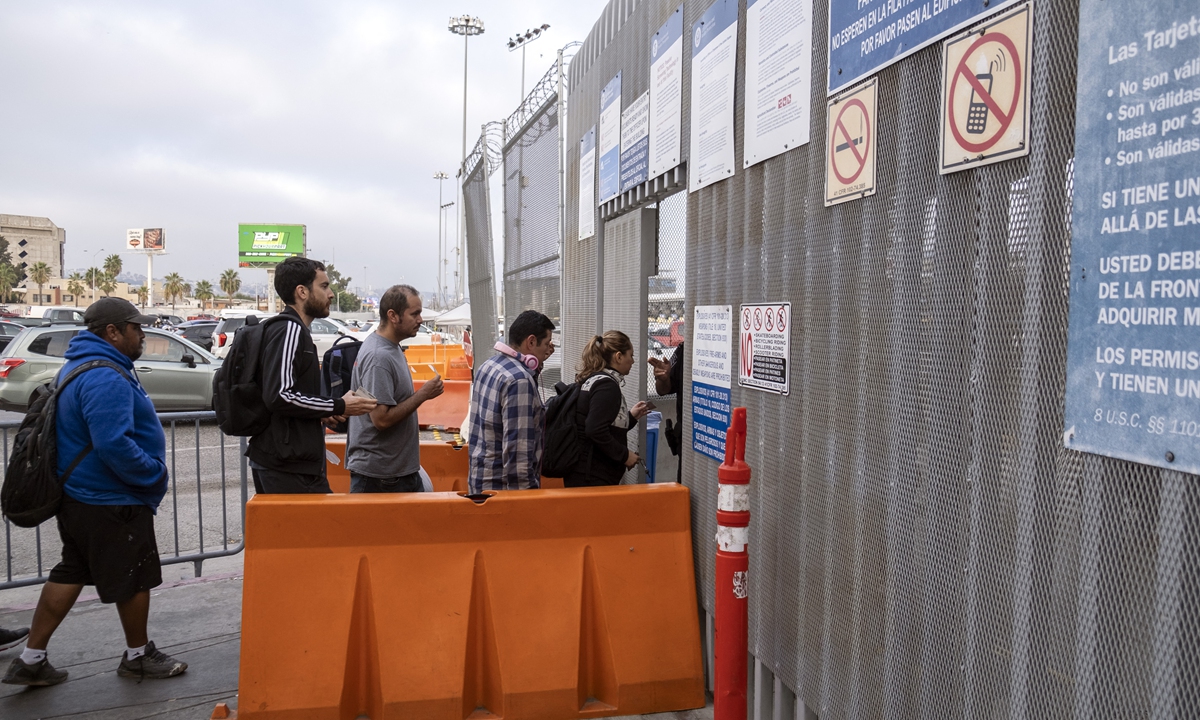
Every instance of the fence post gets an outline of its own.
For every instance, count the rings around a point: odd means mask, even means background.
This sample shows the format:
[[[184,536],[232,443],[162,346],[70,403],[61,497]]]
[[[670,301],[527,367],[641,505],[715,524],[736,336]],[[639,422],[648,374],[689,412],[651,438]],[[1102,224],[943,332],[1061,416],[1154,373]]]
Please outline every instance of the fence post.
[[[732,421],[726,435],[726,458],[718,470],[719,490],[717,516],[717,539],[714,621],[714,720],[747,720],[748,593],[748,544],[750,467],[744,462],[746,434],[746,407],[733,409]]]

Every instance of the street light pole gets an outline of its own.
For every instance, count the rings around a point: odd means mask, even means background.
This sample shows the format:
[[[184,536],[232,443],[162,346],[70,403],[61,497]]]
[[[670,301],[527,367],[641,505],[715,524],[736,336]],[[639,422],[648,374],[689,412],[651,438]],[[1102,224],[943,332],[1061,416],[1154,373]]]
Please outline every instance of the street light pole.
[[[464,90],[462,148],[459,173],[460,185],[465,171],[465,162],[467,154],[467,77],[468,41],[470,36],[484,34],[485,28],[482,19],[468,15],[457,17],[451,17],[447,26],[450,32],[464,36]],[[465,261],[463,243],[463,233],[465,222],[461,206],[458,215],[456,288],[457,299],[460,303],[464,298]]]
[[[97,272],[92,272],[92,303],[95,303],[96,283]],[[93,254],[93,265],[92,270],[97,270],[96,263],[96,257],[106,251],[102,248]]]
[[[439,304],[444,304],[444,276],[443,265],[444,241],[442,227],[442,222],[444,210],[443,205],[442,189],[443,181],[449,177],[444,171],[437,171],[433,177],[439,181],[438,221],[438,271],[437,275],[438,291],[438,298]]]
[[[528,44],[537,39],[546,31],[550,28],[549,24],[543,23],[543,24],[531,30],[527,30],[523,33],[519,33],[508,40],[507,45],[510,52],[520,47],[522,51],[521,94],[518,107],[525,101],[526,57],[525,49]]]

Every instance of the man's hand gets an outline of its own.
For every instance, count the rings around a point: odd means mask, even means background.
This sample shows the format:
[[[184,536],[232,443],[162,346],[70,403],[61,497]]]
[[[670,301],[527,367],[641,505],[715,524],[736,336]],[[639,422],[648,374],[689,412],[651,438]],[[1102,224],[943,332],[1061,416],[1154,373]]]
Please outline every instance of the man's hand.
[[[637,453],[629,450],[625,463],[625,468],[632,468],[639,462],[640,458]]]
[[[655,384],[655,390],[660,395],[668,395],[678,391],[678,388],[672,388],[670,376],[671,365],[669,361],[651,357],[647,361],[653,368],[653,373]]]
[[[635,419],[640,419],[652,411],[655,407],[652,403],[645,401],[640,401],[631,408],[630,413]]]
[[[345,402],[345,410],[344,415],[348,417],[362,415],[368,413],[375,408],[377,404],[376,400],[357,396],[352,392],[347,392],[342,398]]]
[[[339,424],[346,421],[346,416],[342,415],[340,416],[330,416],[322,419],[323,424],[328,427],[332,428]]]
[[[421,389],[416,392],[421,396],[421,403],[440,396],[444,391],[444,384],[440,375],[435,375],[435,377],[425,382]]]
[[[660,377],[667,378],[670,371],[670,361],[653,357],[648,358],[648,363],[654,368],[653,373],[656,379]]]

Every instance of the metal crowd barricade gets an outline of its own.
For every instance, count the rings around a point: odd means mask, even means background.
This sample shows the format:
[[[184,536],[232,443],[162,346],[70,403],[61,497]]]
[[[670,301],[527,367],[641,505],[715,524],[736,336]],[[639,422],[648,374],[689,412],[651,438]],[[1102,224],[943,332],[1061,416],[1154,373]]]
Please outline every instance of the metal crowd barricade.
[[[197,578],[201,575],[203,562],[208,559],[236,555],[244,549],[245,507],[248,497],[249,467],[245,456],[246,438],[239,438],[237,444],[216,428],[214,411],[158,413],[164,428],[168,452],[169,486],[156,517],[156,528],[162,565],[193,562]],[[16,527],[4,519],[5,566],[0,590],[43,583],[57,560],[58,534],[52,529],[43,534],[43,526],[52,527],[51,521],[32,529]],[[3,465],[0,469],[0,478],[6,467],[20,420],[0,421]],[[220,541],[205,536],[205,509],[220,501]],[[238,500],[240,525],[237,529],[236,544],[230,543],[230,490],[239,490]],[[231,463],[227,461],[226,450],[237,448],[238,484],[231,488],[228,475]],[[215,431],[215,445],[201,447],[202,426],[205,422]],[[180,439],[186,435],[188,424],[194,428],[194,446],[180,448]],[[181,462],[180,453],[194,454],[194,465],[189,469],[186,459]],[[218,458],[202,462],[203,451],[217,451]],[[205,498],[205,470],[209,472],[209,498]],[[163,520],[168,514],[170,518],[169,532]],[[195,533],[191,531],[190,521],[195,521]],[[190,494],[193,477],[195,496]],[[209,525],[216,524],[210,512]],[[213,472],[219,465],[219,478]],[[184,526],[181,541],[181,520]]]

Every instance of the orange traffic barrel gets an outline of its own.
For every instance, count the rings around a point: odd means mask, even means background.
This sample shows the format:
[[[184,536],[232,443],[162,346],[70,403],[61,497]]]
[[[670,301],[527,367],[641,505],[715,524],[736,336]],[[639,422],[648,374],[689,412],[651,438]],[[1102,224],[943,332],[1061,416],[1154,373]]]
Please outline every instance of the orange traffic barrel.
[[[248,503],[238,715],[241,720],[295,718],[512,718],[553,720],[662,712],[704,707],[705,699],[694,576],[688,489],[672,484],[500,492],[474,499],[451,493],[316,496],[258,495]]]

